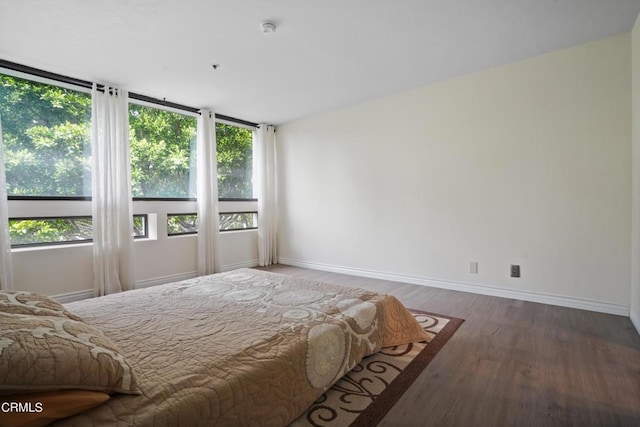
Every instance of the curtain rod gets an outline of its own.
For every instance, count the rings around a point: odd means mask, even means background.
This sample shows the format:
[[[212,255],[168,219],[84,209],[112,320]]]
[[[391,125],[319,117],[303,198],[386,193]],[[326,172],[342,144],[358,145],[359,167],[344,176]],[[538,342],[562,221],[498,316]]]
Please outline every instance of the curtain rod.
[[[64,83],[90,89],[93,87],[93,82],[75,78],[55,73],[0,59],[0,67]],[[197,114],[201,114],[201,110],[197,108],[184,105],[132,92],[129,92],[129,98],[140,101],[148,102],[154,104],[172,108]],[[220,114],[215,114],[215,118],[227,121],[254,127],[260,126],[256,123]],[[104,85],[98,84],[98,90],[104,90]]]

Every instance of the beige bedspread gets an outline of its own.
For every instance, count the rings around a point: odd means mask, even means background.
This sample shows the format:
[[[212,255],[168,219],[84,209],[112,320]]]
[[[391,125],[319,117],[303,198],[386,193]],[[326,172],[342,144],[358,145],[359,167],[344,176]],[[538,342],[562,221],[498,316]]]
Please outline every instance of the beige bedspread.
[[[120,349],[134,369],[142,395],[118,395],[99,407],[63,421],[59,425],[89,426],[94,425],[218,426],[229,425],[284,426],[297,418],[314,400],[365,356],[377,351],[382,347],[426,339],[424,331],[397,299],[360,289],[340,287],[252,269],[243,269],[230,272],[68,304],[67,308],[104,332]]]

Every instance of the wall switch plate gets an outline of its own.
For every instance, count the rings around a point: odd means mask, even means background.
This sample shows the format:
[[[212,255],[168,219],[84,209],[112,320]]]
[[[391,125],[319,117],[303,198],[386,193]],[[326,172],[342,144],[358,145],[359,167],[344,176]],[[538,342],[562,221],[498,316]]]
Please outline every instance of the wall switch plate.
[[[478,262],[470,262],[469,267],[469,273],[476,274],[478,273]]]
[[[511,265],[510,272],[510,276],[515,278],[519,278],[520,276],[520,266],[518,265]]]

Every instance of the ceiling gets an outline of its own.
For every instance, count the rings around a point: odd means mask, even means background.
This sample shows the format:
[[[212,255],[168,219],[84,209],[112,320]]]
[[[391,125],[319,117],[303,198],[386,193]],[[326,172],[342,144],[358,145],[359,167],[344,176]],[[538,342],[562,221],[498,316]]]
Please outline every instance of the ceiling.
[[[116,85],[138,93],[199,108],[211,108],[219,113],[255,122],[279,124],[310,115],[545,53],[630,31],[640,10],[640,0],[228,0],[0,0],[0,58],[72,77]],[[264,35],[259,24],[268,19],[279,25],[275,34]]]

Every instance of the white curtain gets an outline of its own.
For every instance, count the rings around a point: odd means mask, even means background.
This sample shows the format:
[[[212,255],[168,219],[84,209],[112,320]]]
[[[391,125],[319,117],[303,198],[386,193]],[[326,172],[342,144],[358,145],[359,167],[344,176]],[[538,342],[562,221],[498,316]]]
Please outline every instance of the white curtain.
[[[198,275],[212,274],[220,271],[217,253],[219,234],[219,220],[217,174],[215,115],[210,111],[204,109],[198,119],[197,140],[197,196],[198,232],[197,271]]]
[[[11,290],[13,286],[11,247],[9,231],[8,201],[7,196],[5,171],[3,149],[3,140],[1,118],[0,116],[0,289],[5,290]]]
[[[98,296],[133,289],[134,283],[133,256],[133,216],[130,177],[129,121],[128,116],[128,96],[126,91],[104,86],[104,91],[99,91],[94,83],[92,93],[92,199],[93,233],[94,295]]]
[[[254,146],[257,196],[258,200],[258,244],[259,266],[266,266],[277,263],[277,216],[276,193],[276,152],[275,127],[262,123],[256,131],[256,140]]]

